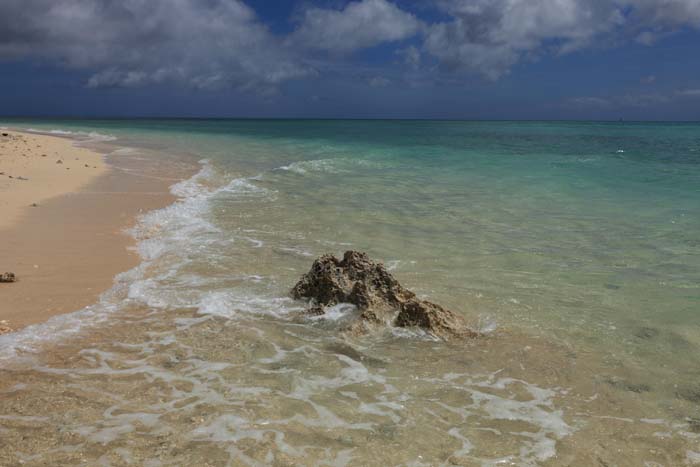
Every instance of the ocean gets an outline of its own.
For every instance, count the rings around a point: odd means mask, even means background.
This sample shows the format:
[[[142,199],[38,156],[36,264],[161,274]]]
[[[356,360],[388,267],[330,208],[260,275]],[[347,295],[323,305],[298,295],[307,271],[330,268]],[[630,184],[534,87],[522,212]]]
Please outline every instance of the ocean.
[[[0,465],[256,466],[261,465],[375,466],[500,465],[690,465],[700,462],[700,123],[292,120],[10,120],[1,126],[67,134],[110,153],[113,161],[126,152],[153,159],[164,174],[173,160],[191,159],[198,173],[171,187],[178,200],[167,208],[144,214],[132,230],[143,263],[117,277],[113,288],[92,306],[0,338],[0,375],[8,383],[0,394]],[[304,304],[290,299],[289,290],[318,255],[363,250],[419,295],[457,312],[485,336],[464,342],[444,342],[420,330],[389,328],[358,337],[341,332],[353,310],[341,305],[322,317],[304,315]]]

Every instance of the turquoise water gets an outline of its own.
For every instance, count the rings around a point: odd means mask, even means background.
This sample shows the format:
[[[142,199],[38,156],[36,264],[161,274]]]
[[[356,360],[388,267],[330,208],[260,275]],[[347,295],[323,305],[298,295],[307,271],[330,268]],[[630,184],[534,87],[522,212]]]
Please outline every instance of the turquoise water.
[[[83,379],[99,393],[111,392],[120,416],[82,413],[72,422],[78,438],[25,461],[62,459],[68,444],[119,466],[129,456],[175,465],[208,461],[215,465],[299,464],[320,465],[589,465],[600,460],[617,465],[680,465],[698,460],[700,378],[700,124],[674,123],[209,120],[39,121],[8,121],[2,125],[48,131],[59,129],[117,152],[108,157],[157,151],[166,172],[171,154],[188,155],[202,162],[202,171],[173,189],[180,199],[175,205],[144,217],[135,230],[144,264],[124,276],[89,316],[109,311],[110,319],[63,338],[70,345],[49,364],[45,352],[32,353],[37,362],[14,398],[28,405],[48,383],[46,374]],[[490,337],[462,346],[437,342],[420,333],[389,330],[355,340],[341,334],[343,311],[337,319],[305,319],[286,293],[316,255],[360,249],[385,262],[406,286],[462,314]],[[151,438],[160,432],[192,449],[155,458]],[[2,340],[11,367],[17,345],[41,348],[34,331]],[[158,396],[148,393],[155,380],[164,386]],[[127,324],[139,323],[139,332],[122,330]],[[135,369],[127,378],[115,369]],[[19,436],[17,425],[4,429]]]

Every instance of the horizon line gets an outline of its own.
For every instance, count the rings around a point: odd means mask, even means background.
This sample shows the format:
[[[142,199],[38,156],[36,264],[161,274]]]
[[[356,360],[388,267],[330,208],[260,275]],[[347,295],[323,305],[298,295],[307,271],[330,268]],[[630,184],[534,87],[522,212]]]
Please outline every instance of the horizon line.
[[[564,118],[554,119],[540,119],[534,118],[530,119],[494,118],[462,118],[398,117],[223,117],[191,116],[61,116],[39,115],[14,115],[8,116],[0,115],[0,120],[6,119],[11,120],[33,119],[54,120],[101,120],[114,121],[137,120],[181,120],[254,121],[434,121],[457,122],[545,122],[580,123],[700,123],[700,120],[642,120],[638,119],[628,120],[622,118],[618,119],[568,119]]]

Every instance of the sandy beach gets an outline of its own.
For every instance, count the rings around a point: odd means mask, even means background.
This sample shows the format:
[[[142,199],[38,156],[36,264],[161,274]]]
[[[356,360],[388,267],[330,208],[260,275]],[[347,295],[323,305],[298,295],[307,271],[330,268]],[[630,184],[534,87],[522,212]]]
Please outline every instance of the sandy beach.
[[[44,321],[53,315],[74,311],[95,302],[101,293],[111,286],[114,276],[138,264],[138,255],[129,249],[134,240],[125,232],[139,213],[167,205],[173,199],[168,190],[171,180],[142,177],[121,169],[134,163],[126,156],[119,157],[115,164],[109,164],[108,158],[94,150],[76,145],[74,139],[2,130],[0,136],[0,270],[16,274],[18,282],[0,284],[0,334]]]
[[[0,201],[0,229],[5,229],[17,223],[22,215],[27,213],[27,207],[35,207],[46,200],[67,193],[74,192],[106,172],[107,168],[101,155],[87,149],[74,146],[72,141],[63,138],[15,132],[4,130],[0,133],[0,190],[2,194]]]

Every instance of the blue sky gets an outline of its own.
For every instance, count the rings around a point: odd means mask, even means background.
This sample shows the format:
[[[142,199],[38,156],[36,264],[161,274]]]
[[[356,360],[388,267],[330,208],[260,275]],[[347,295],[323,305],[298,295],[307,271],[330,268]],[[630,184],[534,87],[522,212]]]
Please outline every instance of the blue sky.
[[[4,116],[219,117],[561,119],[700,120],[700,0],[277,0],[2,0],[0,8],[0,112]]]

